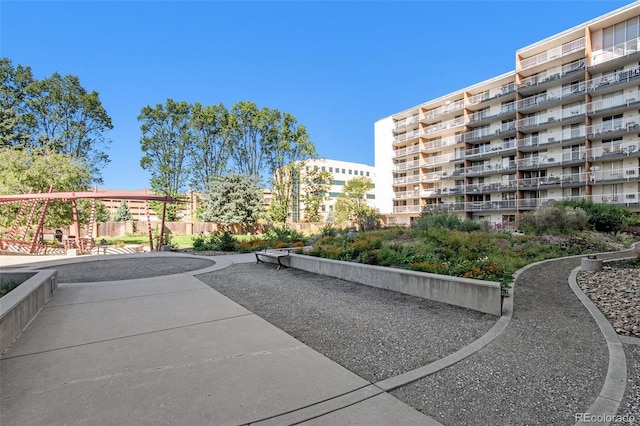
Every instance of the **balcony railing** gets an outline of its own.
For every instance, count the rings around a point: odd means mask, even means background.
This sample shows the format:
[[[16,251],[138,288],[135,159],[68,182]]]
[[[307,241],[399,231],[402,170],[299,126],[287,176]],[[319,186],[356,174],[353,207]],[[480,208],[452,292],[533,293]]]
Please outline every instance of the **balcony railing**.
[[[619,119],[609,120],[586,127],[587,137],[596,137],[606,133],[617,132],[640,132],[640,115],[629,117],[624,117]]]
[[[402,142],[404,141],[413,139],[418,138],[419,134],[419,130],[414,130],[414,131],[398,135],[394,137],[394,143]]]
[[[598,147],[592,148],[586,151],[587,157],[591,160],[599,159],[603,157],[624,156],[629,156],[640,152],[640,141],[632,143],[621,143],[614,145]]]
[[[415,160],[413,161],[409,161],[395,164],[394,166],[394,170],[395,172],[399,172],[409,170],[416,169],[420,167],[420,162],[419,160]]]
[[[424,144],[416,144],[418,145],[414,145],[407,147],[403,148],[394,150],[394,158],[398,158],[417,153],[426,148]]]
[[[517,70],[520,71],[528,69],[547,62],[570,54],[583,49],[586,47],[586,39],[583,37],[577,39],[559,46],[540,53],[531,57],[521,60],[517,65]]]
[[[603,110],[605,110],[622,106],[628,106],[633,103],[640,101],[640,91],[636,91],[611,98],[606,99],[602,99],[586,104],[586,112],[589,114],[593,114]]]
[[[496,143],[495,144],[485,145],[476,148],[470,149],[465,151],[465,158],[482,155],[489,154],[497,154],[501,152],[506,150],[515,149],[516,145],[515,141],[510,142]]]
[[[429,151],[443,147],[455,145],[464,142],[462,133],[457,135],[448,136],[432,140],[430,140],[420,146],[426,151]]]
[[[411,117],[406,119],[398,120],[395,124],[394,129],[396,130],[407,126],[408,125],[414,124],[419,122],[419,120],[418,116],[413,116]]]
[[[464,102],[461,100],[455,102],[446,104],[437,108],[429,110],[424,113],[423,119],[428,120],[433,119],[441,115],[457,111],[464,109]]]
[[[640,171],[639,171],[638,167],[632,167],[604,170],[596,170],[592,166],[592,170],[586,174],[590,184],[596,184],[611,181],[634,181],[638,179]]]
[[[609,74],[594,78],[586,82],[586,88],[589,92],[609,85],[632,80],[640,77],[640,66],[633,69],[617,72],[618,73]]]
[[[527,178],[517,179],[517,185],[518,189],[527,190],[540,188],[541,187],[554,185],[557,186],[573,186],[577,183],[586,182],[588,177],[586,173],[561,173],[559,174],[552,174],[543,177]]]
[[[629,55],[638,51],[640,46],[640,37],[632,40],[627,41],[614,46],[603,50],[599,52],[595,52],[592,59],[594,65],[598,64]]]
[[[538,114],[518,120],[516,123],[518,129],[524,129],[529,127],[533,127],[548,123],[552,123],[559,119],[556,113],[541,113],[543,114]]]
[[[409,214],[413,213],[417,214],[421,213],[422,209],[422,206],[418,205],[409,205],[405,206],[394,206],[393,209],[393,213],[396,214]]]
[[[459,117],[443,122],[434,124],[426,127],[424,130],[424,135],[429,135],[435,133],[439,131],[445,130],[460,126],[465,124],[465,121],[463,117]]]

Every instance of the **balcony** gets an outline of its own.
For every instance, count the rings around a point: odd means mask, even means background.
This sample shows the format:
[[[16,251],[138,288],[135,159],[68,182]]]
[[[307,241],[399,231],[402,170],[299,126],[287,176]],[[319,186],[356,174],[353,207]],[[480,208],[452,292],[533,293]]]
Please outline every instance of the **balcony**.
[[[627,56],[632,54],[638,51],[640,46],[640,38],[636,38],[603,50],[598,52],[594,52],[592,59],[594,65],[596,65],[613,60],[618,58]]]
[[[506,200],[484,201],[472,201],[465,204],[465,210],[470,211],[487,211],[491,210],[495,211],[502,210],[515,210],[516,206],[516,199]]]
[[[640,204],[640,193],[630,192],[623,193],[619,193],[613,194],[614,193],[593,194],[591,198],[593,202],[600,203],[615,204],[627,206],[636,206]]]
[[[636,133],[640,132],[640,116],[636,115],[636,116],[629,117],[607,121],[587,127],[586,131],[588,139],[611,138],[617,136],[621,136],[625,133],[631,132]]]
[[[547,176],[540,177],[519,179],[517,182],[518,189],[525,190],[538,189],[544,187],[554,186],[561,187],[571,187],[585,183],[587,177],[585,173],[566,173],[554,174],[552,173]]]
[[[414,116],[406,119],[402,119],[395,122],[394,131],[398,131],[403,129],[409,126],[415,125],[420,122],[418,116]]]
[[[418,145],[414,145],[404,148],[402,148],[394,150],[394,158],[398,158],[405,157],[405,156],[419,153],[421,150],[425,149],[424,144],[416,144]]]
[[[549,113],[545,113],[543,114],[538,114],[518,120],[516,123],[519,130],[523,131],[529,128],[533,128],[548,124],[553,124],[558,120],[555,114]]]
[[[464,103],[461,99],[460,101],[446,103],[446,104],[436,108],[425,111],[422,120],[429,121],[433,120],[442,115],[455,112],[464,109]]]
[[[521,60],[517,65],[517,71],[519,72],[536,67],[536,66],[544,64],[551,61],[585,49],[586,45],[586,41],[584,37],[580,37],[580,38],[540,53],[531,57]]]
[[[516,168],[516,161],[511,161],[508,163],[487,163],[478,165],[474,165],[466,168],[465,172],[465,176],[482,175],[501,173],[506,173],[510,171],[514,171]]]
[[[420,161],[418,160],[413,160],[415,161],[410,161],[398,163],[394,165],[394,172],[399,172],[418,169],[420,166]]]
[[[419,205],[408,205],[404,206],[393,206],[393,213],[396,214],[420,214],[422,211],[422,207]]]
[[[421,150],[426,151],[430,151],[438,149],[443,147],[452,146],[464,142],[463,135],[459,134],[460,135],[455,135],[443,137],[427,141],[419,146],[421,146]]]
[[[601,147],[597,147],[587,150],[586,154],[590,160],[605,159],[612,159],[618,157],[624,157],[640,155],[640,141],[633,143],[621,143],[619,144]]]
[[[424,136],[428,136],[441,131],[455,128],[461,126],[465,124],[463,117],[459,117],[454,119],[439,123],[434,124],[426,127],[423,134]]]
[[[394,143],[398,143],[408,141],[413,139],[417,139],[419,137],[419,133],[418,129],[413,131],[409,132],[398,135],[394,137]]]
[[[634,91],[636,92],[629,93],[604,100],[599,100],[586,104],[586,110],[587,114],[592,115],[601,112],[612,111],[610,110],[623,107],[627,107],[640,103],[640,91]]]
[[[493,155],[502,153],[502,152],[515,149],[516,145],[515,141],[511,142],[499,143],[484,145],[471,149],[465,151],[465,158],[469,159],[475,157],[491,156]]]
[[[636,181],[640,179],[640,171],[638,167],[633,167],[605,170],[598,166],[593,168],[587,175],[589,181],[588,183],[593,185],[603,183],[615,182]]]

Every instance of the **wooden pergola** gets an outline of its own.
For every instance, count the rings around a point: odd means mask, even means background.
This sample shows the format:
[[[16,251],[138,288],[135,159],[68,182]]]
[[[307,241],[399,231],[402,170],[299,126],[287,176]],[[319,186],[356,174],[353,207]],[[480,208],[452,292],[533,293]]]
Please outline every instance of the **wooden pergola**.
[[[94,245],[93,236],[93,226],[95,218],[96,200],[105,199],[145,201],[150,247],[153,251],[153,240],[148,201],[157,201],[163,203],[162,219],[159,246],[163,244],[163,234],[167,203],[179,202],[180,200],[148,193],[140,194],[133,194],[129,192],[108,191],[98,192],[97,190],[84,192],[53,192],[52,186],[48,192],[6,195],[0,195],[0,204],[21,204],[7,239],[0,237],[0,250],[14,251],[32,254],[38,253],[43,247],[38,242],[43,231],[47,208],[51,200],[59,200],[71,202],[73,221],[74,238],[66,243],[70,247],[72,244],[79,254],[90,253]],[[89,221],[88,236],[80,237],[80,224],[78,218],[77,199],[91,199],[92,203]],[[37,221],[35,231],[29,242],[27,237],[37,215]],[[27,216],[25,229],[21,232],[20,224],[25,214]]]

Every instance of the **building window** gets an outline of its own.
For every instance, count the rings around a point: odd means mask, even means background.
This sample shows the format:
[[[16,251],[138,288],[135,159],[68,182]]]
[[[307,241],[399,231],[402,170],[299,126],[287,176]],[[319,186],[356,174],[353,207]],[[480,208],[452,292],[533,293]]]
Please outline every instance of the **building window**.
[[[622,47],[622,43],[633,41],[638,38],[639,30],[639,17],[635,17],[623,22],[619,23],[614,26],[603,29],[603,47],[605,50],[610,49],[616,46]]]
[[[370,174],[367,170],[366,175],[368,178],[370,175]]]
[[[333,173],[331,172],[333,172],[333,167],[329,167],[329,172]]]

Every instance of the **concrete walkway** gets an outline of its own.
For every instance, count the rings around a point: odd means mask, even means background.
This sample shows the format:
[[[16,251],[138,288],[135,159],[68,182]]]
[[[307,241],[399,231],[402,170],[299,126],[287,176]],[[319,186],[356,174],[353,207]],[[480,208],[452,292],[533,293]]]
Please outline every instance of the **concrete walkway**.
[[[0,360],[0,421],[1,425],[102,424],[239,425],[250,424],[365,424],[369,425],[424,424],[465,424],[573,424],[579,412],[594,412],[599,398],[610,396],[608,378],[617,379],[618,400],[624,366],[610,360],[607,342],[596,324],[567,284],[580,258],[568,258],[532,266],[521,273],[516,284],[515,304],[490,332],[457,353],[408,374],[373,384],[350,372],[193,277],[238,263],[256,262],[253,255],[216,256],[214,267],[167,276],[89,283],[64,283],[39,315]],[[38,265],[47,266],[68,262],[68,258]],[[626,257],[623,253],[601,257]]]
[[[395,424],[401,418],[405,424],[437,424],[427,417],[320,354],[204,284],[192,276],[236,263],[255,262],[255,257],[251,254],[215,257],[216,265],[205,270],[160,277],[90,283],[60,284],[57,293],[0,360],[1,393],[0,422],[3,426],[67,424],[107,425],[203,425],[294,424],[306,419],[309,424]],[[3,266],[13,258],[19,264],[24,260],[14,256],[2,258]],[[52,266],[65,259],[37,265]]]

